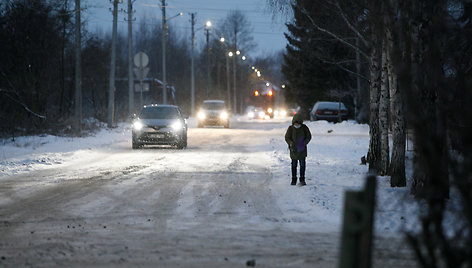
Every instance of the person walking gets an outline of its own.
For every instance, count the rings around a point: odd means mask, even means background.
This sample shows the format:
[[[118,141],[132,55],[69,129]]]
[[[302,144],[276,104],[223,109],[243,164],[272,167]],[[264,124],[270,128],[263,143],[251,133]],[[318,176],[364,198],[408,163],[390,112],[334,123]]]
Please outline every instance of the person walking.
[[[306,185],[305,178],[306,163],[307,151],[307,145],[311,139],[311,133],[308,127],[304,123],[303,125],[303,120],[300,114],[295,114],[292,119],[292,125],[288,127],[288,128],[285,134],[285,140],[289,146],[291,162],[291,166],[292,178],[291,185],[296,185],[297,181],[297,169],[298,161],[300,164],[300,185],[302,186]]]

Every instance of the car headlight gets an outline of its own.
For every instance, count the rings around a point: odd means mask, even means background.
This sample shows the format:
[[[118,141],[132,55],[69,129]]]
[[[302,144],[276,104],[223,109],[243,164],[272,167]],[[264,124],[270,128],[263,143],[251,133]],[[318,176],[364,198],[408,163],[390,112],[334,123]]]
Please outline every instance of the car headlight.
[[[249,118],[254,118],[255,115],[254,112],[249,112],[248,115]]]
[[[258,113],[259,118],[261,118],[261,119],[265,117],[265,112],[262,111]]]
[[[174,131],[178,131],[182,129],[183,127],[182,123],[180,122],[182,121],[178,121],[174,122],[171,126],[171,127]]]
[[[272,108],[268,108],[267,111],[268,113],[272,113],[273,111],[273,109]]]
[[[204,112],[200,111],[197,115],[198,119],[202,120],[206,118],[206,116]]]
[[[281,110],[280,113],[280,115],[285,117],[286,115],[287,117],[287,111],[285,110]]]
[[[142,129],[143,128],[143,124],[141,122],[137,121],[133,123],[133,129],[138,131]]]
[[[226,112],[222,112],[220,115],[220,119],[224,120],[228,119],[228,113]]]

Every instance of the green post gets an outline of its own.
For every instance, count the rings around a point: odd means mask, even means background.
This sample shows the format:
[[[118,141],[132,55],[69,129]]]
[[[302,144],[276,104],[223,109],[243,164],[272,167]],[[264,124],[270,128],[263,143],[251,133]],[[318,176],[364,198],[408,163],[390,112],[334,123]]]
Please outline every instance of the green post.
[[[344,209],[344,217],[342,231],[339,268],[371,268],[371,256],[375,199],[376,177],[371,175],[366,178],[366,182],[364,190],[360,191],[346,191]]]

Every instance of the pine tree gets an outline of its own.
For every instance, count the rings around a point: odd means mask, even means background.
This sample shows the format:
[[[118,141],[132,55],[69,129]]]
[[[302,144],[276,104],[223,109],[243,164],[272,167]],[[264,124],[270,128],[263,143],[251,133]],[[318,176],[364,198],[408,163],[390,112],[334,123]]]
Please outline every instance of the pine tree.
[[[313,28],[307,17],[303,12],[307,12],[315,14],[316,10],[315,6],[310,4],[308,0],[298,0],[292,6],[294,14],[294,23],[287,24],[288,32],[285,36],[289,43],[286,48],[282,70],[285,77],[288,82],[288,90],[284,91],[287,102],[300,104],[303,112],[307,113],[316,101],[323,100],[330,100],[330,92],[348,91],[354,83],[353,77],[334,63],[341,59],[354,58],[352,51],[348,49],[335,40],[321,36]],[[301,6],[305,7],[304,11],[298,7]],[[324,17],[323,19],[328,20],[333,18]],[[319,17],[320,13],[315,15]],[[350,97],[347,102],[350,103]]]

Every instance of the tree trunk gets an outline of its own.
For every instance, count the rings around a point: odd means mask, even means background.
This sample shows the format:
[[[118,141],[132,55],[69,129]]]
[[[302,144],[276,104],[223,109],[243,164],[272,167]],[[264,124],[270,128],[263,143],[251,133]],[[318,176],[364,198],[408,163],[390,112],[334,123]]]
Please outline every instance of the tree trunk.
[[[380,136],[381,152],[380,175],[385,175],[388,173],[389,163],[389,140],[388,133],[389,129],[388,120],[388,109],[389,111],[388,102],[388,79],[387,56],[386,42],[385,39],[382,43],[381,62],[382,62],[381,75],[380,95],[379,104],[379,120]]]
[[[393,131],[392,140],[393,140],[392,155],[389,172],[391,187],[406,187],[405,162],[405,148],[406,142],[404,113],[403,96],[399,88],[397,68],[394,67],[394,60],[397,65],[402,56],[399,47],[399,39],[394,37],[392,30],[393,25],[391,22],[385,26],[387,26],[386,31],[387,53],[387,64],[389,76],[390,106],[391,121]]]
[[[369,172],[374,174],[378,174],[381,168],[380,167],[381,162],[379,118],[378,112],[379,110],[379,92],[380,84],[379,57],[378,48],[376,45],[375,36],[372,43],[373,45],[371,49],[370,60],[370,104],[370,117],[369,121],[370,131],[369,130],[370,137],[369,150],[368,154],[367,159],[369,163]]]

